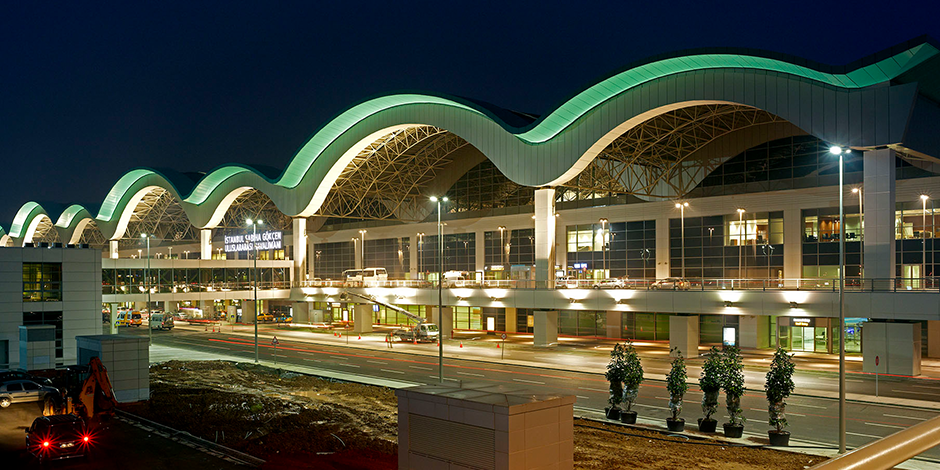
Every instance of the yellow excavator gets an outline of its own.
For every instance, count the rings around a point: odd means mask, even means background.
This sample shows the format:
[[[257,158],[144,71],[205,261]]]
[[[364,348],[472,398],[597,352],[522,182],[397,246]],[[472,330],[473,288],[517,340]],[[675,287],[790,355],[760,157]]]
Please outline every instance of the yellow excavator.
[[[72,366],[65,369],[53,378],[53,384],[61,391],[61,396],[56,400],[47,400],[44,409],[44,416],[60,414],[74,414],[82,418],[88,428],[93,429],[108,421],[113,414],[117,404],[114,393],[106,368],[98,357],[92,357],[87,366]]]

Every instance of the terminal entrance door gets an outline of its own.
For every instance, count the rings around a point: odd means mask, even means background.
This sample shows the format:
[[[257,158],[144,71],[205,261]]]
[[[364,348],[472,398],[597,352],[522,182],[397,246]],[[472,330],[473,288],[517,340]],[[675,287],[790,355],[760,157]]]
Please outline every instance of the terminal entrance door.
[[[790,351],[817,352],[829,352],[829,323],[827,318],[804,318],[780,317],[778,327],[779,346]]]

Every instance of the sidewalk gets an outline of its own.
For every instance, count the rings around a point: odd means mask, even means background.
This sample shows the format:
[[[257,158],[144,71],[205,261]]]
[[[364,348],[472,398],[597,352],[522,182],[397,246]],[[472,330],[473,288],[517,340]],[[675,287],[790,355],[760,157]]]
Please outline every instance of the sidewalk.
[[[504,343],[497,336],[475,333],[471,334],[457,333],[455,338],[444,342],[444,358],[563,371],[573,371],[603,375],[614,341],[577,338],[559,338],[559,345],[548,348],[539,348],[517,341],[524,340],[526,335],[515,335]],[[437,360],[438,350],[437,345],[396,342],[389,348],[383,331],[359,335],[355,333],[329,330],[314,332],[299,330],[307,325],[277,326],[272,325],[259,328],[259,341],[268,344],[272,336],[278,336],[281,341],[291,341],[332,346],[347,346],[353,348],[423,356]],[[797,365],[795,396],[810,396],[837,399],[838,355],[807,353],[797,353],[795,359]],[[663,382],[670,365],[668,344],[641,341],[634,343],[643,361],[645,379]],[[763,393],[764,379],[773,351],[759,350],[746,350],[741,353],[744,357],[746,389],[756,393]],[[940,402],[846,392],[846,399],[850,401],[940,410]],[[854,380],[870,380],[870,374],[861,373],[861,357],[851,356],[846,361],[847,375]],[[924,360],[923,370],[930,372],[914,379],[940,380],[940,361]],[[703,357],[687,360],[690,385],[697,385]],[[253,338],[253,328],[236,326],[233,332],[227,325],[221,334]],[[709,349],[700,346],[700,354]]]

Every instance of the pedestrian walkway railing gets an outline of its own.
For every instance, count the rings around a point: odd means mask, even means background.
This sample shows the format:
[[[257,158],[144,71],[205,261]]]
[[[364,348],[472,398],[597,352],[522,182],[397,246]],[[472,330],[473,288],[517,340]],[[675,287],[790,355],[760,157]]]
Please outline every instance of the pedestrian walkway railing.
[[[445,280],[443,288],[494,288],[517,289],[624,289],[658,291],[716,291],[737,290],[764,291],[797,290],[838,292],[840,280],[825,278],[760,279],[688,278],[646,279],[576,279],[564,278],[552,282],[528,280]],[[845,291],[852,292],[940,292],[940,277],[922,278],[846,278]],[[325,280],[307,280],[294,283],[294,287],[385,287],[438,288],[437,280],[411,280],[359,281]]]
[[[856,449],[815,466],[810,470],[888,470],[940,444],[940,416],[938,416]]]

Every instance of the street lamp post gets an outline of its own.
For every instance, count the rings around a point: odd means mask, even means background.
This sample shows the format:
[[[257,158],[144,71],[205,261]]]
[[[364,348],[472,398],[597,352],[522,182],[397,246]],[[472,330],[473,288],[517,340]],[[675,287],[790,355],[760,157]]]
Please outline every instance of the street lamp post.
[[[505,269],[504,255],[505,251],[504,236],[504,232],[507,228],[504,226],[499,226],[498,229],[500,233],[500,243],[499,247],[500,261],[500,265]]]
[[[838,146],[831,146],[830,153],[839,157],[839,224],[840,228],[839,243],[840,262],[839,267],[839,453],[846,453],[846,435],[845,376],[846,372],[845,359],[845,310],[844,287],[845,254],[844,193],[844,155],[851,153],[851,149],[844,149]]]
[[[258,284],[257,261],[258,256],[257,243],[257,226],[263,225],[263,220],[257,220],[247,219],[247,224],[252,226],[253,233],[251,246],[254,253],[253,271],[252,275],[254,282],[253,281],[254,299],[254,304],[253,308],[254,312],[254,347],[255,363],[259,363],[258,329]]]
[[[442,231],[441,216],[441,202],[449,202],[446,196],[440,198],[433,196],[429,199],[437,204],[437,210],[438,220],[437,227],[438,231],[439,263],[439,275],[438,280],[439,302],[438,318],[439,336],[438,346],[439,348],[439,379],[442,384],[444,380],[443,373],[443,340],[442,336],[443,328],[443,307],[442,292],[443,280],[444,258],[444,243]]]
[[[925,286],[925,281],[927,271],[926,244],[927,239],[926,222],[926,203],[929,198],[926,194],[923,194],[919,196],[922,202],[922,268],[920,277],[923,279],[919,283],[923,289]]]
[[[424,233],[422,232],[417,233],[419,257],[418,262],[418,276],[419,280],[423,270],[423,253]]]
[[[314,278],[316,278],[316,273],[318,270],[318,265],[321,253],[321,250],[317,250],[315,253],[314,273]]]
[[[147,296],[148,300],[147,304],[148,318],[148,341],[150,346],[152,346],[152,333],[153,329],[151,323],[152,318],[151,305],[151,293],[152,289],[150,255],[150,240],[153,236],[152,234],[148,236],[146,233],[142,233],[141,237],[146,240],[147,257],[146,274],[145,276],[146,280]]]
[[[685,278],[685,274],[684,251],[684,209],[690,205],[687,201],[682,203],[676,203],[674,206],[680,210],[680,251],[681,273],[681,277],[684,282]]]

